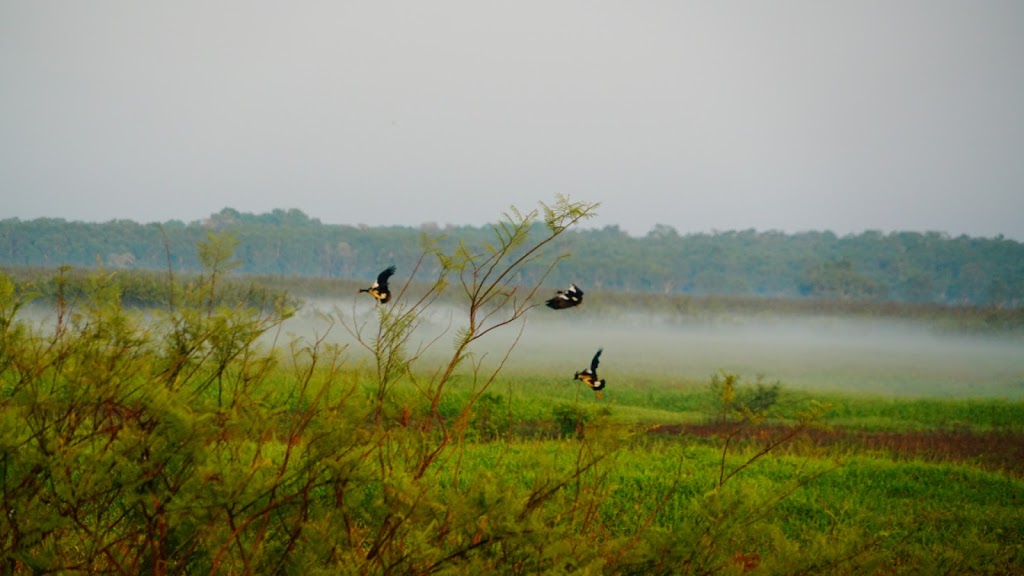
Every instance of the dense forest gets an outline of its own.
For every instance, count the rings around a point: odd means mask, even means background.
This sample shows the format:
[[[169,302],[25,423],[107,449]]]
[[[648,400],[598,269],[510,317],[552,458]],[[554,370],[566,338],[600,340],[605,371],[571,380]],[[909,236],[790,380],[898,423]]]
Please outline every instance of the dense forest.
[[[658,225],[643,237],[632,237],[616,226],[567,232],[552,249],[569,255],[547,276],[548,283],[561,285],[572,281],[600,290],[673,294],[814,298],[1017,307],[1024,303],[1024,244],[1005,238],[954,237],[936,232],[861,233],[842,237],[828,231],[791,234],[750,230],[679,235],[671,226]],[[249,215],[227,207],[203,221],[142,224],[126,220],[90,223],[60,219],[0,220],[0,266],[74,266],[113,269],[197,271],[201,265],[194,246],[211,231],[233,233],[238,241],[239,272],[247,274],[311,276],[335,278],[373,278],[385,265],[396,264],[401,272],[413,270],[428,240],[449,248],[455,243],[476,244],[492,236],[490,227],[422,225],[418,228],[329,225],[296,209]],[[417,274],[429,279],[436,271],[428,258]],[[544,269],[525,268],[522,274],[544,274]]]

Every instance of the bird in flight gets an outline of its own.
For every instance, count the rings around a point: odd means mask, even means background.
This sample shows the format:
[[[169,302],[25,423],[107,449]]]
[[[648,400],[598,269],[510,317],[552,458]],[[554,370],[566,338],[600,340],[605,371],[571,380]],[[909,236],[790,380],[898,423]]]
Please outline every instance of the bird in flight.
[[[571,284],[567,290],[557,290],[556,296],[546,301],[546,305],[550,308],[555,309],[561,309],[573,307],[582,303],[583,293],[575,284]]]
[[[604,349],[598,349],[591,362],[590,367],[575,373],[574,379],[581,380],[591,388],[596,394],[599,399],[603,396],[601,390],[605,388],[605,380],[598,378],[597,370],[599,363],[599,357]]]
[[[388,287],[388,279],[396,272],[396,268],[393,264],[379,274],[376,281],[368,288],[360,289],[360,293],[368,293],[376,299],[380,303],[387,303],[391,297],[391,293]]]

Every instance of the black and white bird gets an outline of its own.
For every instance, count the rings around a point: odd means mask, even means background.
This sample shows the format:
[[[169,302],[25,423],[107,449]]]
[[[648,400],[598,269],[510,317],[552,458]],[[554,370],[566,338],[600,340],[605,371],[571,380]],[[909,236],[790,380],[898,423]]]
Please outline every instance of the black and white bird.
[[[590,387],[596,394],[599,399],[603,396],[601,390],[605,388],[605,380],[598,377],[597,370],[599,363],[599,357],[604,349],[598,349],[591,362],[590,367],[579,372],[576,372],[574,378],[582,381]]]
[[[391,297],[391,293],[388,287],[388,279],[396,272],[396,268],[393,264],[379,274],[376,281],[368,288],[360,289],[360,293],[368,293],[376,299],[380,303],[387,303]]]
[[[571,284],[567,290],[557,290],[556,296],[546,301],[546,305],[550,308],[555,309],[561,309],[573,307],[582,303],[583,295],[583,291],[578,288],[575,284]]]

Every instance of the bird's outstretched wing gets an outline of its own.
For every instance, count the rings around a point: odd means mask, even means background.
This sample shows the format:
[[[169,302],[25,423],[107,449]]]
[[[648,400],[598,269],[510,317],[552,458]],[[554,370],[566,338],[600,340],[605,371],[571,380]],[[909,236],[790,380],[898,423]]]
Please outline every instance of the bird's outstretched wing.
[[[396,267],[392,265],[380,273],[377,278],[377,285],[382,287],[386,287],[388,280],[396,271]]]
[[[599,358],[604,348],[599,348],[592,360],[590,367],[591,372],[596,373],[599,363]]]

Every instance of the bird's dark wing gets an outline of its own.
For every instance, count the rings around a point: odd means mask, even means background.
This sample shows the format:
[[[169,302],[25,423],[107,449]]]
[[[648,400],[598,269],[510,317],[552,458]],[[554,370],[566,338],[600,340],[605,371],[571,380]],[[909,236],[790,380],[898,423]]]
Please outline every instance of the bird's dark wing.
[[[553,309],[562,309],[574,306],[577,303],[561,295],[549,299],[545,302],[547,306]]]
[[[592,360],[590,368],[591,371],[596,373],[598,366],[599,362],[599,358],[603,350],[604,349],[599,349],[596,353]]]
[[[396,272],[396,266],[392,265],[380,273],[377,278],[377,284],[380,286],[386,286],[389,278]]]
[[[580,299],[581,299],[584,293],[580,288],[574,284],[572,284],[569,291],[572,295]]]

